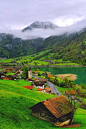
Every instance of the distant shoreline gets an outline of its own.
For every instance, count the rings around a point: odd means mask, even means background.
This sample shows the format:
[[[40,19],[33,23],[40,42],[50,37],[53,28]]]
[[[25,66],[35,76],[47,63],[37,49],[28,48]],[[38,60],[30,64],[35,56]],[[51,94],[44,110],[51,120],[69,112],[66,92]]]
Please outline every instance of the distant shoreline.
[[[86,66],[80,65],[28,65],[28,67],[86,67]]]

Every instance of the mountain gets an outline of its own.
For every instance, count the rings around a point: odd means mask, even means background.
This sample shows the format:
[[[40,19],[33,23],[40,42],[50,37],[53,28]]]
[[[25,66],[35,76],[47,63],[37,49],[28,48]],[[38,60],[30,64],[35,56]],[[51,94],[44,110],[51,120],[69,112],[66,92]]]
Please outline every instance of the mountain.
[[[22,32],[29,31],[27,30],[40,29],[55,29],[59,27],[55,25],[50,22],[42,22],[36,21],[29,26],[23,29]]]
[[[32,54],[37,53],[38,56],[38,52],[47,51],[48,49],[48,53],[46,55],[50,54],[49,57],[51,59],[55,59],[70,60],[71,62],[75,62],[81,64],[86,65],[86,29],[84,29],[80,31],[81,32],[71,34],[69,35],[66,33],[62,35],[58,36],[51,36],[45,39],[45,40],[41,38],[34,39],[28,40],[24,40],[20,38],[14,37],[14,36],[10,34],[2,34],[1,32],[0,37],[0,57],[6,57],[13,58],[15,57],[28,55]],[[31,27],[34,28],[36,28],[36,26]],[[39,26],[42,27],[44,26]],[[51,51],[51,55],[50,53]],[[38,57],[37,59],[39,59]]]
[[[0,36],[0,57],[12,58],[22,56],[33,54],[36,50],[39,45],[44,41],[42,40],[44,39],[40,38],[29,40],[24,40],[20,38],[15,37],[11,34],[9,34],[1,33]]]

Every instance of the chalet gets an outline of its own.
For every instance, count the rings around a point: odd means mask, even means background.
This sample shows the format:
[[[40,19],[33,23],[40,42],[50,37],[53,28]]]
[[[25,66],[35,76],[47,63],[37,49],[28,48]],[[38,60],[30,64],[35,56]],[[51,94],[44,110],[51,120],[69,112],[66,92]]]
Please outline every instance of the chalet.
[[[33,74],[38,75],[39,71],[34,71]]]
[[[47,83],[47,79],[45,78],[40,78],[38,79],[40,82]]]
[[[21,74],[24,72],[20,69],[16,71],[15,74],[16,78],[18,75],[21,79]]]
[[[47,93],[51,93],[52,90],[50,89],[52,88],[46,87],[45,89]]]
[[[47,81],[47,79],[43,78],[45,79],[40,78],[42,79],[35,79],[34,82],[34,87],[41,88],[45,89],[44,88],[44,86]]]
[[[6,77],[5,76],[5,74],[0,72],[0,78]]]
[[[40,102],[33,106],[28,109],[31,109],[32,111],[32,115],[40,119],[48,121],[53,123],[57,126],[60,126],[62,123],[71,124],[71,123],[73,119],[74,112],[73,105],[71,108],[71,104],[64,96],[60,96],[58,97],[57,97],[43,101]]]
[[[10,79],[8,80],[13,80],[17,78],[11,75],[6,76]]]

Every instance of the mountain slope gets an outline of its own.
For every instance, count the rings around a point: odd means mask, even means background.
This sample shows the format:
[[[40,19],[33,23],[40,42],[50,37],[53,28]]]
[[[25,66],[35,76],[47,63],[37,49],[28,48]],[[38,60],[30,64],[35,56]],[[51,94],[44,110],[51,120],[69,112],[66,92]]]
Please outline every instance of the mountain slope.
[[[14,37],[13,35],[9,34],[3,34],[5,33],[2,34],[1,32],[0,37],[0,57],[7,57],[11,58],[20,56],[24,56],[29,54],[29,55],[34,53],[36,49],[43,41],[43,39],[41,38],[29,40],[24,40],[20,38]]]
[[[39,102],[54,97],[53,95],[46,94],[42,93],[38,93],[37,91],[30,90],[26,89],[21,86],[13,84],[15,82],[11,81],[6,81],[0,80],[0,129],[28,129],[26,128],[31,129],[31,128],[34,129],[39,129],[40,127],[43,128],[47,129],[48,127],[53,126],[54,128],[54,125],[50,123],[36,118],[31,115],[31,110],[27,109]]]
[[[57,59],[62,58],[64,60],[69,60],[73,62],[75,62],[86,65],[86,30],[84,31],[82,31],[82,32],[69,35],[63,34],[65,35],[59,36],[53,36],[46,39],[45,40],[37,49],[37,51],[42,51],[52,49],[52,52],[56,53],[54,54],[54,58]]]

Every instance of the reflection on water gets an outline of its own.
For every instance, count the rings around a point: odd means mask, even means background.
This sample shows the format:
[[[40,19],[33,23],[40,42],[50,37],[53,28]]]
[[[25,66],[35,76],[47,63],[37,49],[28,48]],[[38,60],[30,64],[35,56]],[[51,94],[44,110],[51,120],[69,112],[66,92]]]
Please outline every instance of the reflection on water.
[[[58,74],[63,74],[72,73],[78,75],[77,78],[77,80],[75,80],[75,84],[76,83],[80,85],[82,83],[86,84],[86,67],[39,67],[40,70],[42,70],[50,72],[55,75]]]

